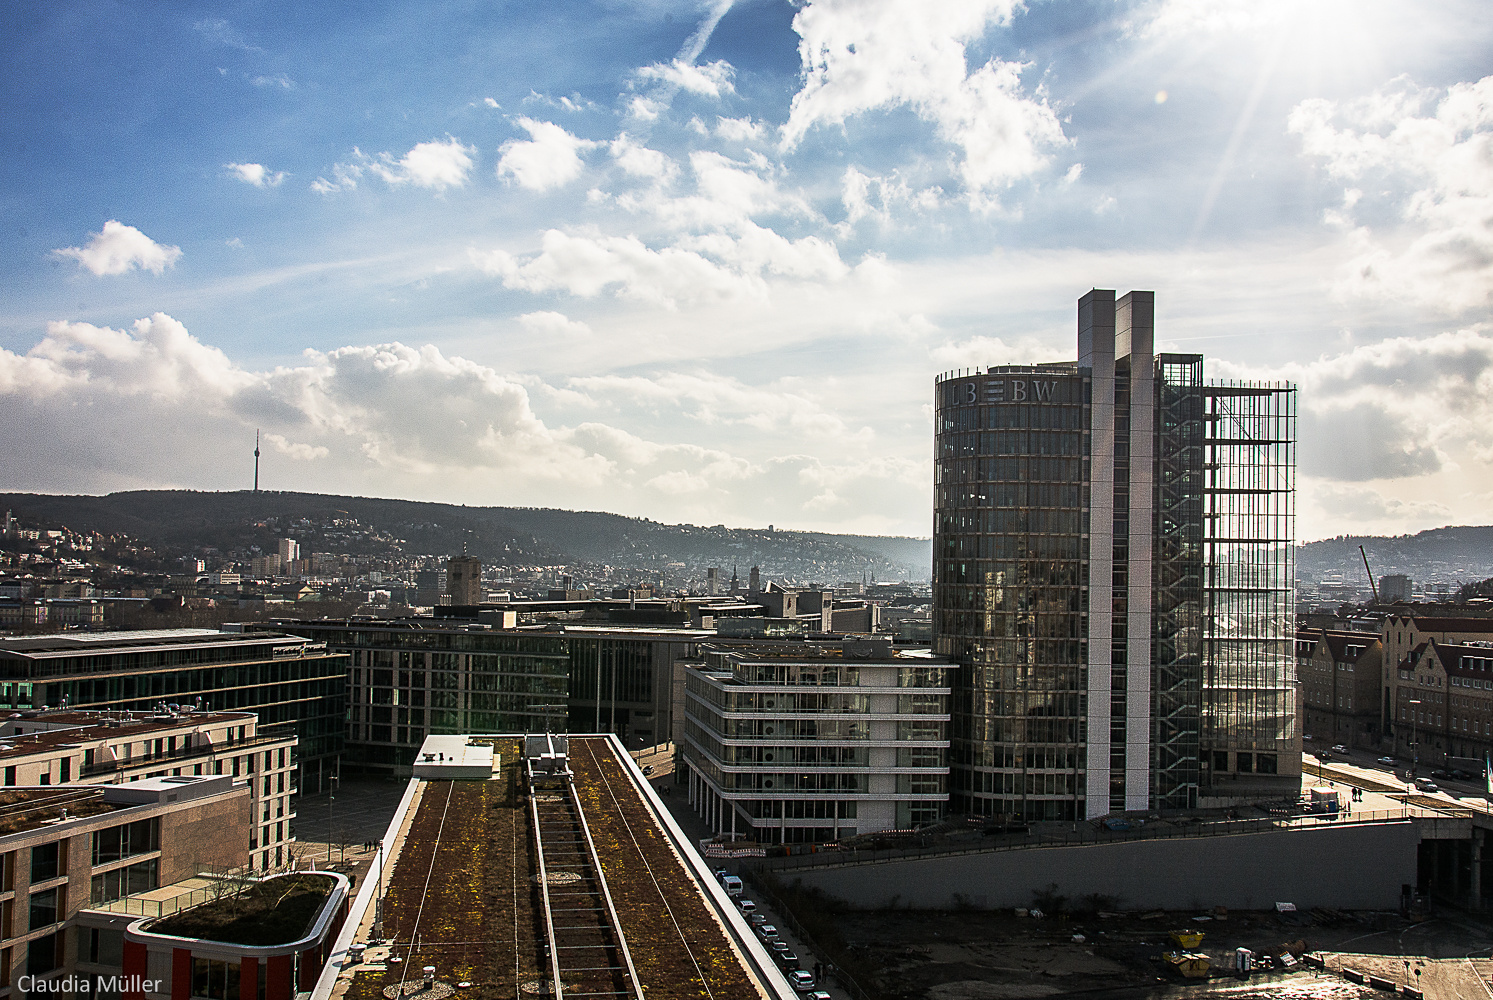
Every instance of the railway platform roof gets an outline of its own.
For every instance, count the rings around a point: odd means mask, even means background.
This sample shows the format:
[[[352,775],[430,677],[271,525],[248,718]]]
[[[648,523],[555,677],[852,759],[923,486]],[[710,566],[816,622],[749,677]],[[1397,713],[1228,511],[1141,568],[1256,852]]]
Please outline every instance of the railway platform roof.
[[[700,997],[786,999],[796,995],[696,850],[614,735],[569,736],[567,777],[558,784],[549,775],[531,781],[520,735],[448,737],[493,754],[487,776],[414,777],[410,782],[311,1000],[442,1000],[456,992],[475,998],[552,995],[558,978],[561,996],[666,999]]]

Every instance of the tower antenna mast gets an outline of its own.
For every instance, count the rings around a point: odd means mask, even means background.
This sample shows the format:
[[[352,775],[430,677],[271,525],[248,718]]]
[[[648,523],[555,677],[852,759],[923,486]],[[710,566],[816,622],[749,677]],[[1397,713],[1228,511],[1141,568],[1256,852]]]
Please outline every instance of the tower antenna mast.
[[[254,452],[255,463],[254,470],[254,492],[259,492],[259,460],[261,452],[260,449],[260,431],[256,428],[256,446]]]

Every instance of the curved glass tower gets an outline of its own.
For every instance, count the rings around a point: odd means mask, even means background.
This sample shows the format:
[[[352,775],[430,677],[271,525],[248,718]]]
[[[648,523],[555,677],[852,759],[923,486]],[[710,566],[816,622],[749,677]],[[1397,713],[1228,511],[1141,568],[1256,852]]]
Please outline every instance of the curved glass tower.
[[[1293,694],[1290,536],[1294,462],[1294,390],[1288,386],[1205,387],[1201,355],[1154,355],[1152,293],[1096,290],[1080,299],[1077,362],[946,373],[936,382],[934,624],[936,652],[960,662],[953,704],[951,807],[970,814],[1024,821],[1090,818],[1129,811],[1196,808],[1227,774],[1246,795],[1299,775],[1299,742],[1286,712]],[[1239,420],[1243,398],[1252,424]]]

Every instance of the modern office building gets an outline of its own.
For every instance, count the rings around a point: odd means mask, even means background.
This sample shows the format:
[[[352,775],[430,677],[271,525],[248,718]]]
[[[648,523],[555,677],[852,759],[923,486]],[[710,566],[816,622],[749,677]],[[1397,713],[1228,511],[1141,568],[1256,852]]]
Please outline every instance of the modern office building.
[[[685,670],[683,749],[690,802],[718,835],[764,843],[828,842],[856,834],[908,829],[942,820],[948,802],[948,733],[951,665],[923,649],[898,649],[885,639],[848,638],[835,642],[805,642],[703,647],[703,664]]]
[[[973,814],[1038,819],[1094,818],[1127,811],[1195,808],[1201,803],[1285,793],[1299,775],[1300,743],[1295,707],[1292,545],[1294,525],[1295,391],[1289,384],[1204,384],[1202,355],[1154,353],[1154,293],[1094,290],[1079,300],[1077,362],[950,372],[936,382],[934,573],[934,650],[957,662],[952,732],[953,807]]]
[[[347,655],[352,665],[348,687],[347,758],[350,766],[406,776],[426,736],[471,733],[567,731],[616,734],[631,750],[667,741],[672,731],[673,690],[679,661],[697,657],[701,642],[717,638],[712,630],[570,624],[499,629],[469,619],[416,617],[401,619],[288,620],[245,626],[293,633]]]
[[[0,787],[132,783],[144,780],[227,775],[248,786],[250,825],[246,836],[247,864],[263,872],[290,864],[295,811],[294,752],[298,740],[292,726],[260,727],[254,713],[185,711],[166,709],[149,713],[77,711],[73,710],[23,711],[0,723]]]
[[[68,633],[0,639],[0,708],[23,709],[61,708],[124,711],[151,715],[162,705],[255,713],[261,726],[292,728],[298,739],[294,757],[297,790],[320,792],[343,750],[348,658],[316,642],[272,632],[246,634],[194,629],[165,630]]]
[[[138,898],[133,916],[119,904],[121,895],[146,892],[208,871],[238,868],[246,862],[249,789],[227,776],[148,779],[124,785],[12,788],[0,802],[0,874],[3,878],[3,917],[0,921],[0,989],[12,996],[119,996],[118,972],[124,925],[140,915]],[[88,977],[80,986],[71,981],[74,974]]]

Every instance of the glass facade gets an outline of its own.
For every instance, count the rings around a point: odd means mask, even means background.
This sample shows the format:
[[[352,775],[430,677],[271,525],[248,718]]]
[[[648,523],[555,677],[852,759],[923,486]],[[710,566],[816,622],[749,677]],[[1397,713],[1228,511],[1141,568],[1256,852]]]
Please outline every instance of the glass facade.
[[[954,768],[951,808],[976,815],[1046,819],[1074,819],[1084,794],[1081,749],[1085,736],[1086,593],[1089,383],[1072,365],[1034,368],[997,368],[980,377],[956,376],[939,381],[936,407],[934,608],[935,652],[960,662],[952,709],[951,757]]]
[[[505,632],[415,623],[367,622],[286,622],[278,625],[323,643],[348,655],[346,740],[348,766],[381,769],[410,766],[427,735],[565,731],[569,653],[563,634]]]
[[[1281,792],[1299,775],[1300,742],[1294,728],[1293,589],[1295,390],[1287,385],[1207,385],[1201,355],[1153,354],[1154,295],[1094,290],[1079,302],[1079,363],[953,372],[935,383],[934,650],[959,663],[951,712],[952,809],[974,815],[1023,821],[1092,818],[1128,811],[1194,809],[1208,796]]]
[[[282,726],[292,728],[299,738],[294,757],[301,771],[299,787],[316,786],[317,778],[343,751],[348,657],[302,639],[273,634],[235,634],[188,630],[142,633],[101,633],[0,641],[0,706],[18,708],[65,705],[70,709],[152,711],[160,702],[194,705],[200,696],[204,706],[216,711],[256,712],[261,727]]]
[[[1294,655],[1294,489],[1297,393],[1288,385],[1230,384],[1206,387],[1207,425],[1205,668],[1203,698],[1203,740],[1214,774],[1299,775],[1300,734],[1296,727],[1296,680]]]
[[[1204,559],[1205,400],[1201,356],[1161,354],[1157,359],[1157,404],[1155,472],[1156,527],[1153,561],[1153,775],[1152,800],[1162,809],[1196,808],[1200,783],[1201,749],[1202,626]]]

